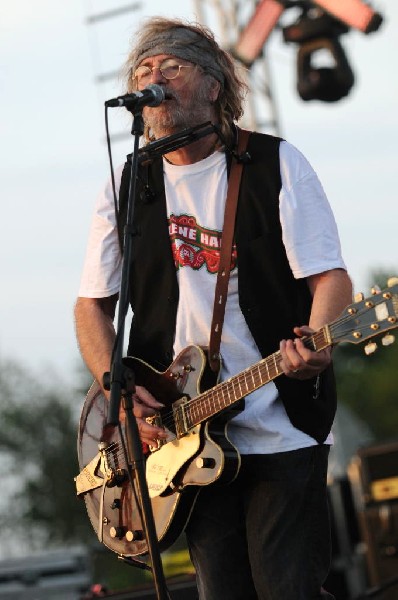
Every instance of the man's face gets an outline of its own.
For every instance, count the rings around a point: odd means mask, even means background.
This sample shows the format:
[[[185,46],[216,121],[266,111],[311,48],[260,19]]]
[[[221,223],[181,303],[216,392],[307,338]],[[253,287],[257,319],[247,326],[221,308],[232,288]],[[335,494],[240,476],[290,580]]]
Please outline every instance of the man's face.
[[[188,127],[194,126],[210,120],[214,121],[216,115],[214,107],[214,102],[217,98],[219,90],[219,83],[212,78],[205,75],[200,67],[182,59],[169,55],[162,54],[148,58],[140,63],[136,83],[137,89],[142,89],[152,83],[163,86],[167,99],[157,107],[145,107],[143,111],[144,120],[156,138],[162,137]],[[165,76],[178,74],[174,79],[167,79],[158,68],[163,68]],[[140,67],[148,67],[152,72],[146,71]],[[182,66],[178,70],[178,65]]]

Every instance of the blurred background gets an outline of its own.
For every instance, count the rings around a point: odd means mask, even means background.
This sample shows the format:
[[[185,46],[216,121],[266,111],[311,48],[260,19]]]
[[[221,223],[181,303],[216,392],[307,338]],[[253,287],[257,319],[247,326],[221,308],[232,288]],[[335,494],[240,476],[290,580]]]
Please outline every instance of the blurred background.
[[[109,176],[104,123],[104,101],[124,92],[118,73],[142,19],[155,14],[201,21],[213,29],[219,42],[232,52],[245,70],[250,89],[244,126],[284,137],[306,155],[318,174],[327,193],[338,224],[345,259],[356,290],[368,296],[374,283],[384,289],[388,278],[398,274],[396,234],[398,210],[395,194],[398,122],[397,107],[398,5],[392,0],[374,2],[326,0],[318,1],[181,0],[134,2],[103,0],[57,2],[46,0],[0,2],[0,80],[2,219],[1,249],[0,390],[0,441],[2,486],[0,521],[0,598],[13,598],[39,587],[36,598],[78,598],[76,588],[84,589],[98,580],[114,591],[145,582],[144,575],[117,563],[116,556],[97,544],[82,501],[76,501],[73,480],[79,469],[76,460],[76,429],[84,397],[91,381],[80,360],[74,334],[73,305],[76,298],[90,220],[97,194]],[[335,427],[336,443],[330,465],[330,500],[334,523],[335,553],[330,585],[340,592],[337,598],[354,598],[398,573],[398,460],[397,345],[379,348],[367,357],[359,346],[339,346],[335,356],[340,404]],[[118,166],[132,149],[129,114],[118,108],[109,114],[114,164]],[[182,540],[165,559],[168,576],[192,573]],[[74,590],[61,597],[62,581],[74,579]],[[377,596],[386,599],[398,598],[398,588],[391,587]],[[48,580],[58,572],[58,595],[52,596]],[[384,482],[384,493],[374,495],[379,482]]]

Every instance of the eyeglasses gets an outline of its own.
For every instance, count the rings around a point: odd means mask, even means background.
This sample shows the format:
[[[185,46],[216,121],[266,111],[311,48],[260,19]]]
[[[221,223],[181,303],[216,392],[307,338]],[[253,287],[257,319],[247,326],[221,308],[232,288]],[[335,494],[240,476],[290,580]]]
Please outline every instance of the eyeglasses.
[[[164,78],[168,80],[172,80],[176,78],[180,75],[181,69],[187,68],[191,68],[195,65],[181,65],[175,62],[174,59],[167,59],[163,61],[159,67],[150,67],[146,65],[142,65],[137,68],[134,74],[134,78],[135,78],[138,84],[146,84],[150,79],[154,70],[158,69]]]

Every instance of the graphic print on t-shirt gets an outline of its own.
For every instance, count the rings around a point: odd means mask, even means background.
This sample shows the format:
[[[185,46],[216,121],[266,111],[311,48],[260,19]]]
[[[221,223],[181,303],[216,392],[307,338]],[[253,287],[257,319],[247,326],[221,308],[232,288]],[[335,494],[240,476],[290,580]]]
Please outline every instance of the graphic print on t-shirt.
[[[196,218],[185,214],[176,216],[172,214],[169,218],[169,232],[176,269],[187,266],[197,270],[205,266],[208,272],[213,274],[218,272],[220,256],[221,239],[222,231],[208,229],[197,223]],[[237,257],[236,244],[233,245],[231,260],[231,271],[236,267]]]

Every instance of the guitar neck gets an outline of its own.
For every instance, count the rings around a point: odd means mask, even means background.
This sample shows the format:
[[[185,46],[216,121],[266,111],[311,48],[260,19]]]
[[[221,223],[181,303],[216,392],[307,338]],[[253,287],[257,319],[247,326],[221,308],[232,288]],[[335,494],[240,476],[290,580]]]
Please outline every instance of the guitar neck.
[[[283,373],[280,365],[282,358],[279,351],[263,359],[254,365],[203,393],[180,407],[184,412],[184,422],[187,430],[203,422],[216,415],[224,409],[229,407],[247,395],[268,383]],[[332,344],[328,325],[327,325],[310,336],[303,338],[305,346],[315,351],[320,351]]]

